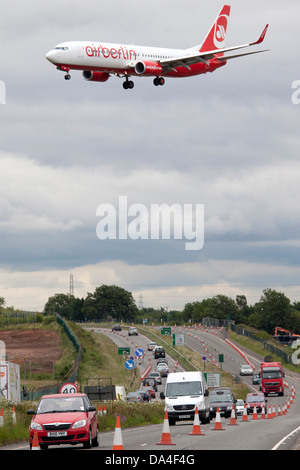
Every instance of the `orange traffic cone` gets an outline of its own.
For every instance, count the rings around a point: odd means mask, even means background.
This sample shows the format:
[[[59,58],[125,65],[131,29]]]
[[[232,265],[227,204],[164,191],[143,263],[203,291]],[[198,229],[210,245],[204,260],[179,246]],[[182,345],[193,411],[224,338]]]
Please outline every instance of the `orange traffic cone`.
[[[121,431],[120,421],[120,417],[118,415],[117,417],[115,430],[114,437],[113,446],[113,450],[123,450],[123,443]]]
[[[249,422],[248,420],[247,407],[245,402],[244,407],[242,421],[243,422]]]
[[[270,419],[272,419],[273,418],[271,410],[271,406],[269,404],[267,418]]]
[[[13,404],[12,413],[12,417],[13,425],[16,425],[16,412],[15,407]]]
[[[255,404],[252,417],[252,420],[257,420],[258,418],[257,409]]]
[[[278,409],[277,416],[282,416],[280,404],[278,404]]]
[[[220,414],[219,407],[217,407],[216,418],[215,423],[215,427],[211,429],[214,430],[225,430],[222,427],[221,419]]]
[[[156,445],[177,445],[173,443],[172,444],[169,427],[168,413],[166,409],[165,411],[164,420],[162,434],[161,441]]]
[[[31,448],[31,450],[40,450],[39,442],[38,437],[38,433],[36,432],[34,432],[33,440]]]
[[[228,425],[238,425],[235,414],[234,404],[232,407],[232,409],[230,421]]]
[[[196,407],[194,419],[193,429],[192,432],[189,433],[189,435],[206,435],[202,433],[200,426],[199,416],[198,411],[198,407]]]
[[[97,412],[98,416],[102,416],[103,415],[101,405],[99,405],[98,408],[98,414]]]
[[[266,418],[265,411],[265,406],[263,403],[262,408],[261,415],[261,419],[265,419]]]
[[[275,406],[273,403],[272,413],[272,417],[275,418],[276,416]]]

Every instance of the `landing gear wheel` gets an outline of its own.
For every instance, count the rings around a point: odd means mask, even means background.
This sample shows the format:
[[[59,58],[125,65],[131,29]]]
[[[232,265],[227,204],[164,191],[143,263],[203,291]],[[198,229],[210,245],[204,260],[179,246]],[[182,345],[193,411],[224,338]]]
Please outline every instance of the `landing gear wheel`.
[[[155,77],[153,81],[153,82],[155,86],[160,86],[161,84],[161,86],[165,84],[165,79],[162,77]]]
[[[130,80],[127,79],[123,84],[123,88],[126,89],[133,89],[134,87],[134,82]]]
[[[65,80],[70,80],[71,79],[71,75],[69,74],[67,74],[64,76]]]

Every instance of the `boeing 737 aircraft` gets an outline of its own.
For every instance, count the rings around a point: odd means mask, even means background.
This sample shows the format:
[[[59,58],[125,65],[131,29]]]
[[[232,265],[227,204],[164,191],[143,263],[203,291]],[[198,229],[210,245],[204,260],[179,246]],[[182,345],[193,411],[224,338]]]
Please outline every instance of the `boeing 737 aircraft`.
[[[68,81],[71,77],[69,73],[71,69],[82,70],[84,78],[89,81],[104,82],[112,75],[125,78],[123,85],[124,89],[130,89],[134,87],[134,83],[131,79],[132,76],[154,76],[153,82],[155,86],[164,85],[166,77],[188,77],[214,71],[226,64],[229,59],[262,52],[266,50],[260,50],[234,55],[223,55],[228,52],[262,43],[265,37],[268,26],[267,24],[258,40],[254,42],[233,47],[225,48],[225,40],[230,11],[230,5],[224,5],[202,44],[185,50],[125,45],[87,41],[72,41],[59,44],[46,54],[46,58],[60,70],[66,73],[64,78]]]

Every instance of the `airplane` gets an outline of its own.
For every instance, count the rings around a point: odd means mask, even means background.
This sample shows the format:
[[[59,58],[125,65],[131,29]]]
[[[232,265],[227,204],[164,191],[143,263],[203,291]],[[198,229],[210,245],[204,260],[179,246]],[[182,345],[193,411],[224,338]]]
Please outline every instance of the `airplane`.
[[[269,25],[267,24],[257,41],[233,47],[225,48],[225,41],[231,5],[224,5],[204,40],[202,44],[186,49],[176,49],[126,45],[88,41],[70,41],[59,44],[46,54],[46,58],[56,66],[58,70],[65,72],[65,80],[71,79],[70,70],[82,70],[84,79],[96,82],[106,82],[111,75],[126,79],[123,83],[123,89],[131,89],[135,86],[131,76],[147,77],[152,76],[154,85],[159,86],[164,85],[166,77],[189,77],[214,71],[226,64],[227,60],[235,58],[268,51],[260,50],[233,55],[223,55],[225,53],[263,43]]]

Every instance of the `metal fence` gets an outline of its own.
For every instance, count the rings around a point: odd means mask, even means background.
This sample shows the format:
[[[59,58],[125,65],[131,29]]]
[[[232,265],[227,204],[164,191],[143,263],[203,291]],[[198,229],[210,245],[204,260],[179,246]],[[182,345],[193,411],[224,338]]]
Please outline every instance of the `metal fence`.
[[[231,330],[237,334],[245,336],[250,338],[261,343],[265,349],[269,351],[282,359],[282,362],[287,363],[285,364],[292,363],[291,355],[279,348],[265,340],[257,336],[250,332],[246,329],[236,325],[232,324],[231,325]]]

